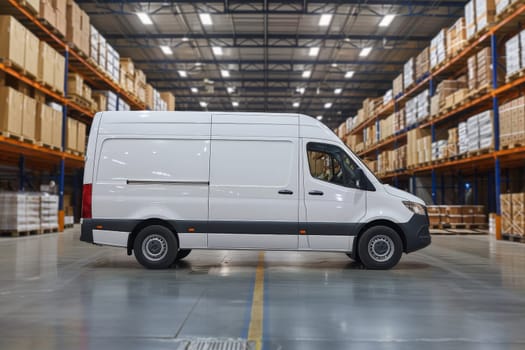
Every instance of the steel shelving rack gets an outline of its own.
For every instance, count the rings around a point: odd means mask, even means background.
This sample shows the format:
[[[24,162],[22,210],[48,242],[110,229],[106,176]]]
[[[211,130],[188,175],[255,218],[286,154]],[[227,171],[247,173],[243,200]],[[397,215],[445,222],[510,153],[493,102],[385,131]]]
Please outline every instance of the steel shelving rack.
[[[510,34],[514,34],[525,28],[521,25],[525,22],[525,5],[522,5],[499,20],[469,43],[461,52],[441,66],[431,71],[414,86],[382,107],[375,115],[350,130],[349,134],[358,134],[365,129],[396,111],[406,103],[407,99],[415,95],[425,89],[429,89],[429,96],[434,95],[436,83],[440,77],[446,76],[450,77],[466,66],[467,58],[476,53],[476,49],[490,46],[492,63],[492,87],[486,92],[444,114],[427,120],[407,128],[386,139],[374,144],[357,154],[362,157],[377,156],[381,150],[396,149],[399,143],[406,143],[407,131],[416,128],[430,128],[432,141],[436,141],[436,127],[440,124],[451,122],[458,122],[477,112],[491,108],[493,112],[493,125],[494,151],[469,157],[459,158],[443,161],[434,161],[427,165],[409,169],[405,169],[384,174],[380,174],[380,179],[398,184],[399,179],[404,179],[414,183],[415,176],[430,175],[431,183],[431,196],[433,204],[438,204],[438,190],[441,190],[441,201],[443,201],[445,188],[443,174],[438,178],[438,172],[455,170],[460,188],[462,183],[462,177],[467,174],[474,175],[474,199],[478,201],[477,185],[480,173],[486,171],[489,188],[494,194],[494,201],[493,209],[489,200],[489,210],[496,212],[496,237],[501,240],[500,219],[501,215],[500,196],[502,189],[502,168],[507,168],[525,166],[525,146],[508,149],[501,149],[499,142],[499,102],[510,100],[519,96],[521,88],[525,88],[525,77],[519,77],[500,86],[498,84],[497,68],[500,64],[498,50],[498,45],[503,44],[504,40],[498,42],[498,38],[508,39]],[[508,187],[508,174],[506,178]],[[415,190],[414,186],[410,187]]]
[[[64,82],[64,94],[60,94],[46,87],[35,80],[8,66],[0,63],[0,70],[39,91],[55,102],[62,105],[62,144],[61,150],[51,149],[0,135],[0,147],[2,151],[0,157],[0,164],[19,166],[20,191],[24,189],[24,181],[26,169],[45,170],[53,171],[58,167],[59,205],[59,230],[62,231],[64,226],[64,191],[66,170],[72,172],[77,177],[84,164],[84,157],[65,152],[65,140],[67,124],[67,116],[87,122],[89,126],[94,116],[92,112],[66,98],[67,89],[68,73],[70,71],[80,74],[91,87],[101,90],[111,90],[128,103],[132,109],[143,110],[147,107],[135,97],[123,89],[119,84],[112,80],[83,54],[75,51],[59,34],[40,20],[31,12],[23,6],[23,2],[15,0],[7,0],[0,8],[0,14],[13,16],[41,40],[45,41],[55,49],[64,55],[65,59]]]

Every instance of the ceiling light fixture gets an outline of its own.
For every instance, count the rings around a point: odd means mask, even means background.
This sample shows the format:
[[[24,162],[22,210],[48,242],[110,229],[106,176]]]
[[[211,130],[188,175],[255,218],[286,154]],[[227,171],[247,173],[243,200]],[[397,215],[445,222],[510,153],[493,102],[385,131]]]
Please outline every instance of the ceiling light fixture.
[[[164,46],[160,46],[160,48],[165,55],[173,55],[173,51],[172,50],[169,46],[166,46],[162,45]]]
[[[189,38],[188,37],[184,37],[180,40],[182,40],[182,42],[188,42],[189,40]]]
[[[301,94],[304,94],[305,92],[305,88],[303,87],[297,87],[296,89],[296,93],[297,92]]]
[[[320,121],[323,119],[323,116],[321,115],[319,115],[315,118]]]
[[[330,23],[332,18],[332,14],[322,14],[319,21],[318,25],[321,26],[328,26]]]
[[[178,73],[180,76],[184,78],[187,77],[187,72],[184,70],[179,70]]]
[[[227,92],[230,94],[234,93],[235,89],[235,87],[227,87]]]
[[[197,93],[198,92],[198,88],[194,87],[193,87],[190,89],[192,93]]]
[[[309,50],[309,56],[313,57],[318,55],[319,53],[320,48],[318,47],[311,47]]]
[[[311,74],[311,71],[309,70],[305,71],[303,71],[302,76],[304,78],[310,78]]]
[[[144,12],[137,12],[136,14],[140,20],[144,25],[152,25],[153,23],[153,22],[148,14]]]
[[[336,68],[338,67],[337,63],[333,63],[332,62],[331,67]]]
[[[212,50],[215,55],[223,55],[223,52],[222,47],[217,46],[213,46],[215,47],[212,47]]]
[[[331,108],[332,107],[332,103],[330,102],[328,102],[324,104],[324,108],[327,109]]]
[[[204,25],[208,26],[213,24],[212,19],[210,15],[211,14],[205,13],[200,13],[199,16],[202,23]]]
[[[342,92],[342,88],[336,88],[335,90],[334,88],[334,93],[337,94],[341,94]]]
[[[221,70],[221,76],[224,78],[229,78],[230,76],[230,74],[228,70]]]
[[[239,106],[239,102],[235,101],[233,101],[232,104],[233,107],[238,107]]]
[[[395,14],[386,14],[382,19],[379,24],[380,27],[387,27],[391,24],[395,17]]]
[[[300,103],[298,102],[293,102],[293,106],[294,108],[298,108],[300,105]]]
[[[199,103],[202,108],[206,108],[208,105],[208,103],[203,101],[200,101]]]
[[[359,54],[360,57],[367,57],[370,53],[372,51],[372,47],[366,47],[362,49]]]
[[[352,78],[354,75],[354,71],[347,71],[344,76],[344,77],[348,79],[348,78]]]

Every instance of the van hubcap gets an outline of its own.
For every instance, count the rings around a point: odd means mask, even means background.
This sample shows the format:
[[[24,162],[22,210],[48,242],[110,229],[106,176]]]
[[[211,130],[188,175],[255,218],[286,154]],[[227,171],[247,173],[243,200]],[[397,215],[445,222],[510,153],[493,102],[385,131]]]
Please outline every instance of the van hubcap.
[[[394,252],[394,244],[393,240],[389,237],[385,235],[377,235],[372,238],[369,242],[368,247],[368,251],[371,258],[377,262],[384,262],[389,260],[393,256]]]
[[[148,236],[142,243],[142,253],[148,260],[153,261],[159,261],[163,259],[166,255],[168,250],[167,242],[163,236],[157,234],[153,234]]]

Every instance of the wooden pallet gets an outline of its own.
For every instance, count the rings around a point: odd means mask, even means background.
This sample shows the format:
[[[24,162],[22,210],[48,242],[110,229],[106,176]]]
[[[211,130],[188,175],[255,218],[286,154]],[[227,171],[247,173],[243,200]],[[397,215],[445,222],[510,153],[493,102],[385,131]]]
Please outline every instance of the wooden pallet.
[[[467,157],[471,157],[478,156],[489,153],[494,152],[494,148],[493,147],[489,147],[489,148],[480,149],[475,151],[471,151],[467,152]]]
[[[505,82],[508,83],[524,76],[525,76],[525,69],[522,69],[509,75],[505,77]]]
[[[467,97],[467,98],[474,99],[486,94],[489,90],[492,87],[488,84],[483,86],[471,91],[471,92]]]
[[[24,141],[23,140],[22,136],[5,131],[0,131],[0,135],[5,137],[6,138],[10,138],[15,139],[20,141]]]
[[[8,236],[15,237],[33,235],[39,234],[41,233],[40,230],[19,230],[21,231],[15,230],[2,230],[4,231],[0,231],[0,235],[3,236]]]
[[[41,141],[36,141],[36,143],[35,144],[41,147],[50,148],[48,149],[59,151],[61,150],[61,148],[56,146],[45,143],[44,143]]]
[[[87,54],[76,45],[76,43],[72,42],[67,42],[67,45],[74,51],[83,58],[86,59],[88,59],[89,55]]]
[[[83,153],[75,150],[67,149],[66,148],[66,153],[67,153],[77,156],[83,156]]]
[[[48,228],[44,229],[40,229],[40,233],[44,234],[49,233],[53,233],[58,232],[58,228]]]
[[[523,4],[522,3],[518,1],[516,2],[511,3],[504,8],[503,11],[495,16],[496,22],[500,22],[502,20],[506,18],[512,13],[519,7]]]
[[[514,242],[525,243],[525,236],[517,235],[516,234],[502,233],[502,237],[504,241],[505,240]]]
[[[68,99],[74,103],[82,107],[87,109],[91,109],[91,102],[86,99],[82,96],[74,94],[70,94],[69,96],[68,94]]]
[[[525,143],[513,143],[509,144],[503,145],[502,144],[501,149],[511,149],[524,146],[525,144]]]

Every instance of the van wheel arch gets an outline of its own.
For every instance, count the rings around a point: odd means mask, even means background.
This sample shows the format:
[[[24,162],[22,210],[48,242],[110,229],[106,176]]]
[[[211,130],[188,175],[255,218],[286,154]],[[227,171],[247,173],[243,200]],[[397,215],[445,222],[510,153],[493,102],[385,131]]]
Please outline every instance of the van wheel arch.
[[[361,227],[356,237],[353,242],[353,246],[351,256],[355,260],[360,262],[357,249],[359,240],[365,231],[374,226],[386,226],[393,229],[400,237],[403,244],[403,252],[407,252],[406,251],[407,244],[405,235],[402,229],[395,223],[391,221],[387,220],[377,220],[370,222]]]
[[[168,222],[161,219],[153,218],[142,221],[136,225],[128,237],[127,246],[127,252],[128,256],[132,255],[133,251],[134,242],[137,235],[142,229],[148,226],[155,225],[160,225],[165,227],[170,230],[173,234],[176,240],[178,245],[180,244],[178,236],[176,231],[172,225]]]

